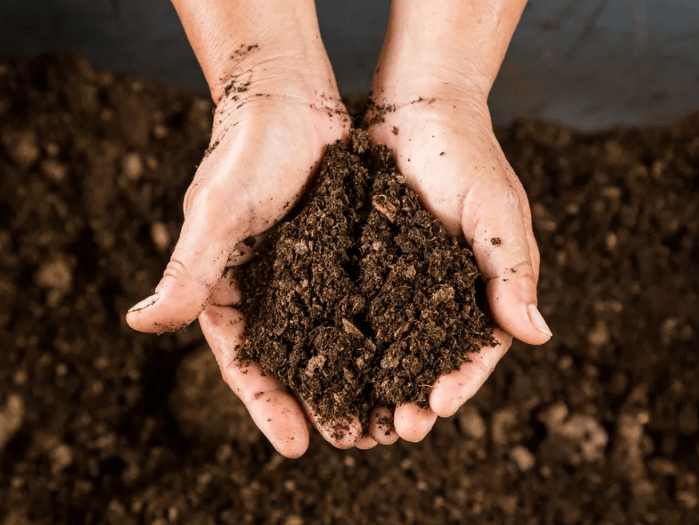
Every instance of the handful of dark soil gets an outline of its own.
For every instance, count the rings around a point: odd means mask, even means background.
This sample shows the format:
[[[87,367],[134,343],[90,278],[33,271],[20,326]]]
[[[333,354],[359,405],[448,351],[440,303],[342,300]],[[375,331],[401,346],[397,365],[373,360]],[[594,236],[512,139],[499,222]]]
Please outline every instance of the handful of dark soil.
[[[419,203],[418,198],[398,172],[389,149],[383,146],[370,146],[366,132],[354,130],[348,147],[338,143],[329,147],[316,182],[287,222],[282,223],[252,261],[241,269],[241,280],[245,299],[241,307],[248,320],[245,343],[239,354],[241,361],[256,361],[308,401],[323,422],[350,416],[359,416],[366,431],[369,410],[378,405],[391,406],[411,401],[426,407],[429,393],[438,375],[458,368],[485,342],[493,343],[491,322],[477,304],[475,285],[480,276],[470,248],[460,245]]]

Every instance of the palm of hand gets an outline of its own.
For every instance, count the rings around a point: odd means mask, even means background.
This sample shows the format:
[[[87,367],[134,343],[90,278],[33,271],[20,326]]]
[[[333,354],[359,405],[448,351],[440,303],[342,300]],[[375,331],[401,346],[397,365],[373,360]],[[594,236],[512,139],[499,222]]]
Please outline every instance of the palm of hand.
[[[208,303],[214,289],[226,267],[240,261],[250,250],[242,240],[264,233],[282,218],[299,198],[321,160],[326,144],[342,138],[348,133],[348,120],[343,111],[326,107],[325,98],[318,102],[310,93],[306,98],[266,93],[261,88],[258,92],[232,93],[222,100],[216,111],[210,149],[198,169],[184,199],[185,219],[179,239],[164,275],[154,294],[130,310],[127,320],[134,329],[147,332],[162,332],[179,328],[192,322]]]
[[[162,332],[182,327],[199,317],[203,332],[216,357],[224,379],[245,404],[255,422],[280,452],[289,457],[301,456],[308,446],[308,430],[305,416],[298,403],[275,378],[264,374],[258,365],[252,364],[242,371],[236,359],[237,349],[243,342],[244,318],[232,305],[239,303],[240,293],[232,272],[225,269],[241,264],[252,255],[250,238],[263,234],[277,223],[299,199],[322,158],[326,144],[345,138],[349,130],[349,120],[338,98],[326,95],[332,91],[329,86],[320,98],[310,89],[307,97],[258,92],[232,93],[222,100],[215,114],[210,148],[198,169],[184,200],[185,219],[180,238],[155,294],[130,310],[126,320],[135,329],[147,332]]]
[[[399,437],[412,441],[420,440],[428,433],[438,416],[448,417],[477,392],[511,344],[513,336],[531,344],[541,344],[550,338],[534,314],[539,266],[539,255],[531,227],[531,217],[525,192],[504,156],[492,130],[486,106],[468,102],[431,99],[416,99],[395,105],[395,110],[386,114],[383,121],[370,127],[369,133],[375,143],[385,144],[393,150],[397,166],[420,197],[423,204],[453,235],[465,237],[473,249],[486,286],[489,305],[496,324],[495,337],[499,345],[484,348],[460,369],[438,379],[430,395],[430,409],[422,409],[410,404],[397,407],[394,415],[395,432],[387,432],[375,421],[390,414],[385,407],[374,410],[370,434],[380,443],[391,443]]]

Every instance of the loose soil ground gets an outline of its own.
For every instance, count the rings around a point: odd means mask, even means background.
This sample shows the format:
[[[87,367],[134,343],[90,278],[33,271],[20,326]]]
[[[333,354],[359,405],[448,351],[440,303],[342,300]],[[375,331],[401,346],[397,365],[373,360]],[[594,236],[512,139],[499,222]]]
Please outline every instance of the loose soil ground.
[[[83,60],[46,57],[32,60],[0,59],[0,522],[4,524],[361,524],[686,524],[699,522],[698,480],[699,464],[699,358],[697,353],[699,229],[699,115],[691,115],[670,129],[618,129],[588,137],[555,125],[521,121],[498,133],[507,155],[528,191],[542,257],[540,305],[556,337],[540,348],[515,345],[475,399],[450,419],[440,420],[423,443],[338,452],[314,435],[308,454],[296,462],[281,458],[257,431],[234,396],[227,391],[197,327],[156,338],[131,332],[123,321],[126,310],[157,282],[178,234],[183,194],[208,141],[212,106],[206,99],[91,70]]]

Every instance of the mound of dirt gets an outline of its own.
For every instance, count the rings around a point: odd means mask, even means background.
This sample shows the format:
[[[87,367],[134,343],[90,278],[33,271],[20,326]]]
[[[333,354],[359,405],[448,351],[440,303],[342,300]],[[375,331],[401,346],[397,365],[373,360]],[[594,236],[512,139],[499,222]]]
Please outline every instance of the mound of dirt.
[[[337,451],[314,434],[307,455],[296,461],[282,459],[247,420],[239,401],[212,385],[219,372],[197,327],[158,337],[132,332],[123,321],[127,308],[149,293],[162,274],[182,222],[181,199],[209,141],[212,103],[201,97],[94,70],[84,61],[68,58],[0,59],[0,507],[1,525],[327,524],[426,525],[534,524],[681,525],[699,522],[699,358],[696,335],[699,330],[699,211],[699,114],[691,115],[669,128],[619,129],[587,136],[550,123],[520,122],[498,132],[503,149],[528,192],[542,257],[539,305],[557,338],[538,348],[515,343],[478,394],[452,418],[440,419],[423,443],[400,443],[367,451]]]
[[[241,268],[240,277],[245,298],[241,308],[247,318],[247,341],[240,350],[240,359],[258,362],[307,400],[322,422],[359,417],[366,431],[369,411],[376,406],[390,406],[411,401],[426,407],[430,388],[439,374],[453,371],[484,344],[494,344],[491,323],[476,302],[476,281],[480,276],[471,250],[456,241],[420,204],[416,195],[397,171],[389,148],[370,145],[366,132],[353,129],[348,147],[339,142],[329,147],[315,183],[290,220],[281,224],[252,262]]]

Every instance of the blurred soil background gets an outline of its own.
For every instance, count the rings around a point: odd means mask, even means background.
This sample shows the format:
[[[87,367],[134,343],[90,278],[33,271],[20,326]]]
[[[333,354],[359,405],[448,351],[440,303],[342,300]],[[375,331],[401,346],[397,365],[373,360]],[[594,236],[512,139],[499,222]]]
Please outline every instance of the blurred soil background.
[[[227,390],[197,326],[161,337],[133,333],[124,322],[125,311],[157,284],[180,230],[182,197],[208,142],[213,107],[209,99],[94,70],[84,60],[76,57],[0,58],[0,525],[79,524],[463,524],[686,524],[699,522],[699,354],[697,349],[699,274],[699,114],[690,115],[670,128],[616,129],[590,136],[555,125],[522,120],[498,132],[505,151],[528,191],[542,257],[540,305],[556,337],[538,349],[516,343],[478,395],[453,417],[439,422],[423,443],[378,447],[368,452],[335,450],[314,435],[309,452],[299,460],[285,460],[262,438],[233,394]]]

